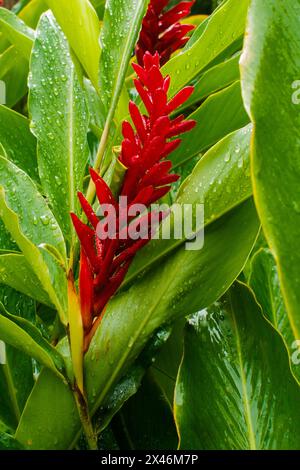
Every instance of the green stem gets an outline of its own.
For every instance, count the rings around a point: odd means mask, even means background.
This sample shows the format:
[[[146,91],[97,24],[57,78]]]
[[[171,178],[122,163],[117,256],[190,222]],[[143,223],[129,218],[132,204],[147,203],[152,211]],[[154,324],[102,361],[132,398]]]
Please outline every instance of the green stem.
[[[88,410],[88,406],[86,401],[84,397],[77,387],[74,393],[79,414],[82,425],[83,430],[90,450],[98,450],[96,433],[94,431],[92,424],[91,418]]]
[[[102,162],[106,147],[107,140],[108,138],[111,121],[111,120],[112,119],[108,118],[105,125],[101,138],[99,145],[97,154],[96,159],[94,165],[94,170],[98,171],[100,167]],[[95,186],[92,180],[90,178],[90,180],[86,196],[87,201],[91,204],[92,204],[95,196]]]

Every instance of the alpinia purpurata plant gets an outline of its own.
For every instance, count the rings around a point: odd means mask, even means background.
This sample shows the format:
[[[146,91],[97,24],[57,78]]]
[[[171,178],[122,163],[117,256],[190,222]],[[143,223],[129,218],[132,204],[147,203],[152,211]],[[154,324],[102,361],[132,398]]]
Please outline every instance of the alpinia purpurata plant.
[[[136,217],[130,215],[130,210],[134,204],[142,204],[147,208],[167,194],[171,188],[170,184],[177,181],[180,175],[170,174],[172,162],[166,159],[180,144],[180,139],[171,139],[193,128],[196,121],[184,119],[184,114],[172,119],[168,116],[187,100],[193,91],[193,87],[185,87],[169,101],[167,95],[170,84],[170,76],[162,77],[159,63],[160,57],[157,52],[152,56],[149,52],[145,52],[142,66],[132,64],[139,78],[135,80],[135,86],[149,115],[142,115],[135,102],[130,101],[129,106],[130,115],[136,131],[128,121],[123,121],[122,126],[123,141],[119,159],[126,169],[124,180],[121,186],[120,196],[126,199],[127,207],[124,212],[105,181],[91,168],[90,173],[96,188],[96,193],[100,205],[104,204],[111,205],[115,208],[120,227],[113,239],[102,239],[97,234],[97,227],[101,222],[82,193],[78,194],[82,208],[91,226],[84,225],[75,214],[71,214],[73,222],[82,246],[80,260],[80,274],[79,279],[82,320],[88,343],[98,326],[104,308],[121,284],[137,251],[143,247],[151,239],[151,210],[142,218],[146,220],[147,236],[136,240],[130,239],[125,221],[129,222]],[[160,221],[163,215],[160,211],[158,217]],[[137,219],[140,225],[141,220]]]
[[[174,449],[299,449],[299,386],[300,292],[299,257],[300,197],[298,193],[299,89],[297,77],[300,50],[299,1],[286,0],[283,7],[277,0],[239,0],[211,1],[211,13],[205,16],[201,0],[190,2],[171,0],[31,0],[18,2],[11,11],[0,7],[0,335],[0,449]],[[204,233],[204,246],[199,249],[187,249],[199,232]],[[204,207],[203,227],[197,227],[197,207]],[[193,226],[187,229],[184,209],[188,207]]]

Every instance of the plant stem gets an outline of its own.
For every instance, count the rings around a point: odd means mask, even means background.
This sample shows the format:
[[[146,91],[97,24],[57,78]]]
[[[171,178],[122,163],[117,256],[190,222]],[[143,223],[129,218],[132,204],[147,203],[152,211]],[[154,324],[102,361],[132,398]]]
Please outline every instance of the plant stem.
[[[76,389],[74,393],[83,430],[90,450],[98,450],[96,433],[94,431],[92,424],[91,418],[88,410],[88,406],[85,398],[82,394],[80,390],[76,386]]]

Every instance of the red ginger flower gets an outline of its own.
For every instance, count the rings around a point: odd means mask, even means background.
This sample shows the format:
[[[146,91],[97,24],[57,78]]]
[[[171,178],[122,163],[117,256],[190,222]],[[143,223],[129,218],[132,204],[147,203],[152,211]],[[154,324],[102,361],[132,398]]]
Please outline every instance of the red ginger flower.
[[[170,173],[172,163],[165,158],[180,145],[181,139],[169,140],[195,127],[195,121],[185,120],[183,114],[171,120],[170,115],[189,98],[193,90],[190,86],[183,89],[169,101],[167,97],[170,81],[170,76],[163,77],[161,73],[158,52],[152,56],[148,51],[144,56],[144,66],[133,64],[138,77],[135,81],[136,88],[149,114],[143,116],[135,103],[131,101],[129,107],[130,114],[134,127],[126,120],[122,127],[123,139],[120,160],[127,169],[120,195],[127,197],[127,214],[118,203],[104,180],[91,168],[90,173],[96,187],[96,192],[100,205],[111,204],[115,209],[120,223],[114,238],[103,240],[99,238],[99,227],[102,223],[81,192],[77,194],[90,226],[85,224],[74,214],[70,214],[81,243],[81,250],[79,284],[82,317],[85,333],[89,337],[101,319],[106,304],[120,286],[137,251],[147,243],[151,237],[153,227],[150,227],[151,211],[140,218],[129,217],[128,212],[132,204],[142,204],[148,208],[166,194],[171,188],[170,184],[178,180],[179,176]],[[147,237],[132,241],[128,235],[128,221],[137,225],[146,221]],[[161,221],[165,214],[157,213],[157,224]]]
[[[184,46],[189,39],[185,34],[194,29],[194,25],[182,25],[179,21],[189,15],[195,0],[189,1],[183,1],[172,8],[166,11],[165,10],[170,0],[150,0],[147,12],[142,23],[142,28],[136,50],[136,55],[138,63],[142,66],[144,54],[148,50],[152,55],[157,51],[160,55],[160,64],[163,65],[169,60],[172,53]]]

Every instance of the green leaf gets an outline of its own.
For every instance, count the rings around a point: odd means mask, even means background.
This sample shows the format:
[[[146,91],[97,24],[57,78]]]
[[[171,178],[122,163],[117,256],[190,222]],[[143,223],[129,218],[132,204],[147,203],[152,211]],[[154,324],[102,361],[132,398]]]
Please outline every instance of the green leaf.
[[[5,8],[0,8],[0,30],[7,38],[26,59],[28,59],[30,55],[33,42],[34,38],[34,30],[25,25],[25,23],[12,12]]]
[[[17,166],[26,172],[30,177],[36,181],[38,181],[38,176],[36,154],[36,140],[30,131],[29,126],[29,121],[23,116],[4,106],[0,105],[0,143],[5,152],[5,156]]]
[[[31,358],[18,350],[0,341],[0,419],[13,429],[17,426],[23,409],[34,383],[33,376],[33,370]],[[25,314],[29,320],[35,317],[35,305],[32,300],[5,286],[0,286],[0,304],[5,302],[14,313],[16,315],[20,315]]]
[[[59,312],[62,322],[66,324],[66,311],[67,291],[64,267],[66,260],[66,255],[63,237],[59,227],[44,199],[38,192],[34,184],[26,174],[6,159],[0,157],[0,215],[7,229],[11,234],[25,256],[26,260],[40,280],[41,285]],[[47,245],[53,246],[57,254],[57,258],[47,249]]]
[[[166,342],[170,335],[170,326],[166,325],[159,328],[150,339],[140,355],[126,373],[116,385],[111,392],[101,407],[95,414],[94,419],[98,432],[103,431],[109,424],[113,417],[132,396],[136,394],[140,387],[145,373],[153,363],[157,353]]]
[[[175,402],[175,414],[180,436],[180,449],[231,450],[290,450],[299,448],[300,433],[298,424],[300,416],[300,389],[290,371],[287,353],[281,338],[264,318],[251,292],[244,284],[236,283],[222,302],[192,316],[186,329],[184,357],[177,380]]]
[[[89,113],[90,121],[90,129],[94,132],[96,136],[100,138],[104,128],[106,115],[105,109],[103,104],[100,98],[92,84],[88,79],[84,78],[83,82],[87,104]]]
[[[155,362],[152,366],[151,371],[166,400],[167,400],[171,409],[173,407],[175,383],[183,352],[183,335],[186,318],[184,317],[175,321],[172,327],[172,331],[170,337],[157,356]]]
[[[21,54],[16,50],[15,46],[10,46],[0,57],[0,76],[1,80],[5,83],[6,89],[6,98],[5,102],[6,106],[12,107],[26,94],[27,90],[28,64],[28,60],[23,58]],[[4,62],[4,66],[2,67],[3,62]]]
[[[290,324],[295,338],[300,338],[300,282],[299,269],[300,263],[299,240],[300,212],[300,188],[299,184],[300,172],[299,142],[300,136],[299,83],[295,81],[299,75],[299,62],[300,32],[297,19],[300,14],[300,5],[298,1],[288,0],[283,3],[272,0],[261,1],[253,0],[250,7],[246,40],[242,60],[242,85],[246,108],[255,125],[252,152],[253,183],[255,200],[266,238],[278,265],[278,273]]]
[[[246,125],[250,121],[244,108],[241,93],[240,82],[238,81],[227,88],[212,95],[193,113],[189,115],[189,119],[194,119],[197,124],[193,130],[182,136],[182,142],[180,146],[172,155],[172,161],[175,168],[185,162],[212,146],[228,134]]]
[[[194,91],[190,98],[188,99],[180,109],[181,111],[198,102],[199,102],[210,95],[230,85],[234,82],[238,81],[240,77],[239,66],[240,54],[238,54],[233,57],[210,68],[205,72],[201,76],[194,86]]]
[[[94,337],[89,350],[85,357],[86,384],[90,399],[92,413],[105,402],[111,391],[128,369],[158,327],[163,323],[170,322],[177,316],[188,314],[210,304],[225,292],[241,270],[252,247],[259,228],[255,210],[251,201],[249,200],[207,228],[204,248],[199,251],[185,251],[184,248],[177,250],[175,254],[138,282],[128,291],[118,295],[109,303],[101,324]],[[79,426],[73,398],[69,390],[58,381],[53,382],[53,376],[49,373],[40,377],[32,393],[22,417],[16,436],[21,443],[31,442],[34,449],[64,449],[72,447],[79,431]],[[41,433],[33,424],[38,415]],[[54,413],[49,427],[49,408],[53,409]]]
[[[206,23],[199,26],[201,32],[200,37],[196,36],[197,30],[194,34],[193,43],[167,63],[163,68],[163,75],[171,74],[172,78],[170,90],[171,97],[184,86],[198,75],[218,56],[243,35],[245,28],[246,18],[249,2],[251,0],[229,0],[212,14]]]
[[[281,334],[289,351],[292,370],[298,380],[300,380],[300,370],[298,357],[300,347],[299,338],[294,336],[285,307],[283,298],[280,287],[277,267],[273,256],[270,250],[266,248],[262,248],[253,257],[250,264],[250,272],[249,283],[255,294],[256,298],[262,309],[263,313],[272,324],[277,331]]]
[[[29,108],[31,116],[31,128],[38,141],[38,162],[39,172],[44,191],[48,197],[55,216],[60,225],[67,240],[71,244],[75,237],[75,233],[71,223],[70,212],[79,212],[79,205],[77,195],[77,191],[82,189],[84,172],[88,157],[88,146],[87,141],[88,121],[87,108],[83,89],[80,84],[75,66],[72,61],[67,41],[51,12],[43,14],[39,23],[31,60],[31,72],[29,84],[30,93],[29,98]]]
[[[35,29],[38,23],[40,17],[42,13],[48,9],[47,5],[46,0],[30,0],[18,14],[19,18],[20,18],[30,27]]]
[[[138,282],[127,291],[116,296],[108,305],[100,327],[96,332],[86,356],[86,387],[91,396],[92,410],[99,406],[112,386],[122,372],[125,365],[131,362],[144,345],[145,339],[149,337],[154,329],[180,315],[186,315],[210,304],[226,291],[240,271],[245,262],[257,235],[258,225],[256,214],[251,201],[247,201],[206,229],[204,249],[196,251],[188,251],[183,247],[179,248],[174,254]],[[96,369],[94,363],[95,356],[104,358]],[[101,393],[94,398],[93,390],[101,390]],[[108,366],[110,360],[114,365],[113,371]],[[218,260],[217,272],[214,263]],[[123,325],[126,321],[126,335]],[[111,345],[108,350],[107,344]]]
[[[180,189],[175,202],[179,204],[205,204],[204,219],[205,227],[249,197],[252,192],[250,177],[249,162],[251,127],[250,125],[229,135],[208,151],[197,164],[192,173],[183,183]],[[130,283],[142,272],[152,266],[177,247],[185,242],[185,237],[177,239],[164,239],[152,240],[136,256],[123,285]],[[179,210],[171,219],[171,226],[177,227],[182,225],[182,214]],[[161,230],[170,223],[169,218],[161,224]]]
[[[47,369],[43,369],[37,380],[36,384],[27,403],[16,433],[16,439],[24,445],[33,450],[65,450],[73,448],[79,436],[81,430],[80,421],[75,400],[69,387],[52,372]],[[51,414],[48,413],[51,408]]]
[[[129,450],[169,450],[177,448],[178,440],[174,421],[171,409],[166,402],[152,376],[148,373],[145,377],[140,388],[136,394],[126,402],[122,409],[114,419],[112,423],[112,428],[116,435],[120,449]]]
[[[88,0],[46,0],[62,29],[67,37],[72,48],[86,71],[94,86],[98,91],[98,75],[99,63],[101,51],[99,43],[100,25],[96,12]]]
[[[100,60],[100,67],[99,72],[100,84],[103,100],[108,112],[108,119],[112,120],[117,105],[124,82],[129,63],[138,35],[141,25],[149,0],[133,0],[129,2],[125,0],[107,0],[105,7],[105,11],[100,39],[102,48],[102,54]]]
[[[21,450],[25,448],[12,436],[4,432],[1,432],[0,430],[0,450],[10,450],[8,451],[17,450]]]
[[[21,351],[27,355],[34,358],[40,363],[50,369],[61,378],[65,368],[64,360],[57,350],[50,345],[42,336],[40,332],[32,323],[25,319],[11,314],[7,312],[0,302],[0,339],[6,343]]]
[[[38,278],[22,254],[12,253],[0,254],[0,283],[5,284],[26,295],[46,305],[53,306],[47,294],[44,290]]]
[[[91,0],[91,3],[97,12],[98,15],[100,19],[103,17],[105,9],[105,6],[106,0]]]

